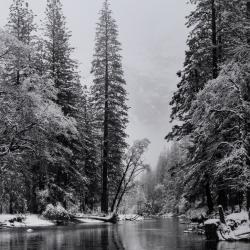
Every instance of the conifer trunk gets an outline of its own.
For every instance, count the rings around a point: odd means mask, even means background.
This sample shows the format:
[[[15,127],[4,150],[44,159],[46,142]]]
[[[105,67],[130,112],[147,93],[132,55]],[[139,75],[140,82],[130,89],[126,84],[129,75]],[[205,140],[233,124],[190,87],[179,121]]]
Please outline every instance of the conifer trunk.
[[[210,185],[209,180],[206,185],[206,192],[207,204],[209,211],[210,215],[213,211],[214,209],[214,206],[211,193]]]
[[[97,128],[99,132],[99,140],[101,144],[100,146],[102,155],[100,164],[102,168],[101,212],[108,213],[109,209],[109,189],[117,186],[117,177],[120,176],[122,170],[120,167],[123,151],[126,147],[126,143],[125,141],[126,135],[125,130],[127,122],[127,106],[125,102],[127,93],[124,87],[125,82],[122,68],[121,57],[119,53],[121,45],[117,39],[118,33],[117,26],[114,18],[112,18],[112,12],[109,8],[109,1],[105,0],[102,8],[100,12],[100,21],[97,25],[96,40],[94,58],[92,62],[92,72],[94,76],[93,85],[91,88],[91,93],[93,97],[93,106],[96,113]],[[110,179],[108,178],[111,173],[114,178]]]
[[[247,3],[247,17],[249,23],[250,21],[250,0],[248,0]],[[247,36],[248,34],[248,41],[247,39],[249,45],[250,43],[250,35],[248,32]]]
[[[227,201],[227,196],[226,191],[222,189],[223,190],[219,190],[218,195],[218,204],[222,206],[224,210],[227,210],[227,204],[228,206]]]
[[[12,214],[14,213],[13,206],[13,199],[12,194],[10,194],[9,203],[9,213]]]
[[[212,61],[213,71],[213,79],[216,79],[218,76],[218,62],[217,45],[217,32],[216,19],[216,15],[215,0],[211,0],[212,20],[212,47],[213,45],[212,51],[213,57]]]
[[[247,207],[247,211],[250,211],[250,187],[248,187],[246,193]],[[250,0],[248,0],[247,3],[247,19],[250,24]],[[248,100],[250,100],[250,82],[249,78],[247,82],[248,84]],[[250,46],[250,33],[248,33],[247,36],[247,41]],[[250,155],[250,147],[248,150],[248,155]],[[246,130],[249,131],[249,128]],[[250,219],[250,216],[249,217]]]
[[[108,47],[107,20],[106,21],[106,40],[105,44],[106,48],[105,63],[106,70],[105,75],[105,97],[104,118],[104,132],[103,159],[102,180],[102,197],[101,208],[102,212],[107,213],[108,213],[108,121],[109,123],[108,114],[108,108],[109,110],[108,104],[108,100],[109,95],[108,93],[109,89],[109,85],[108,64]]]
[[[222,206],[220,204],[219,209],[220,222],[224,224],[226,223],[224,211]]]

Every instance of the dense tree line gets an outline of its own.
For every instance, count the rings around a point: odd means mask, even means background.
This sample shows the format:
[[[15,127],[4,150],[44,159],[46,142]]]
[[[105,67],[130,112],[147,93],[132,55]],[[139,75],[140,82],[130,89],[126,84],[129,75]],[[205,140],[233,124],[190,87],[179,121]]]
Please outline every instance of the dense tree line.
[[[187,158],[181,165],[177,164],[173,169],[168,169],[170,174],[169,178],[170,182],[172,173],[177,173],[183,180],[182,194],[190,203],[203,197],[210,213],[214,210],[216,205],[222,205],[225,209],[237,205],[250,207],[250,182],[250,148],[249,144],[250,120],[250,70],[249,66],[250,52],[249,34],[250,22],[250,1],[190,0],[195,6],[195,10],[188,16],[187,25],[191,30],[187,42],[188,48],[183,70],[179,71],[180,82],[171,102],[172,108],[171,121],[178,121],[166,138],[167,140],[188,141],[186,148],[187,152]]]
[[[161,153],[159,157],[157,165],[155,170],[147,172],[141,179],[139,183],[141,188],[141,197],[144,197],[143,201],[140,205],[140,213],[148,214],[163,215],[170,213],[177,214],[186,212],[191,206],[187,206],[186,201],[184,196],[184,192],[185,170],[182,166],[186,163],[187,157],[187,151],[188,141],[181,141],[183,143],[175,142],[166,150]]]
[[[37,32],[38,26],[34,21],[34,15],[28,4],[23,0],[13,0],[7,25],[0,32],[0,189],[0,212],[42,212],[49,203],[55,205],[59,202],[67,209],[75,208],[84,211],[97,208],[101,204],[102,211],[107,213],[113,202],[112,210],[115,210],[114,204],[120,203],[124,194],[138,172],[144,168],[141,158],[149,143],[147,140],[138,141],[127,152],[126,136],[125,129],[128,122],[127,115],[128,108],[126,104],[127,99],[126,84],[123,76],[122,59],[120,54],[121,46],[118,40],[118,29],[107,0],[105,0],[97,27],[95,48],[92,66],[93,82],[89,89],[82,83],[79,75],[77,62],[72,57],[73,48],[70,43],[71,33],[68,29],[60,0],[48,0],[44,19],[41,25],[43,33]]]

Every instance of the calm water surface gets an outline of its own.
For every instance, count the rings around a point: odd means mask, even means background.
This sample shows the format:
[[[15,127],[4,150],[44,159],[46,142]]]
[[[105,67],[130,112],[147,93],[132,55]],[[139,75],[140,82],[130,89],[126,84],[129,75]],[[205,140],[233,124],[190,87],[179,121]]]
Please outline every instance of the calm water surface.
[[[173,250],[177,249],[192,250],[250,250],[250,243],[234,243],[222,242],[218,243],[206,241],[204,237],[191,234],[182,233],[185,229],[185,225],[179,224],[177,220],[173,219],[166,220],[157,220],[138,222],[127,222],[116,225],[88,225],[69,227],[59,227],[51,229],[37,229],[30,233],[22,230],[10,231],[0,231],[0,249],[3,250]]]

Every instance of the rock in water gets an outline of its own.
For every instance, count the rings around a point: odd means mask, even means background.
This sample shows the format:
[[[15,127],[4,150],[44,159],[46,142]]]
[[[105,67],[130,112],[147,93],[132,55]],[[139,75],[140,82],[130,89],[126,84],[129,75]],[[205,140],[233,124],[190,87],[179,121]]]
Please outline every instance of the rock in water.
[[[217,240],[215,241],[219,240],[217,232],[219,225],[221,224],[219,219],[210,219],[205,222],[205,233],[207,240]]]

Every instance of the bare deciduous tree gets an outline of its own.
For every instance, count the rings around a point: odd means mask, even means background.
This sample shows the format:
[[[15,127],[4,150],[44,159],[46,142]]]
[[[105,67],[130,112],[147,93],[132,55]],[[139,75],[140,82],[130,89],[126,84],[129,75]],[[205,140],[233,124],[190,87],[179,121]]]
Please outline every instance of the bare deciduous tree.
[[[135,141],[133,145],[128,151],[125,155],[124,160],[124,171],[121,179],[118,186],[117,191],[112,204],[111,211],[113,211],[111,212],[118,211],[120,204],[126,192],[133,186],[133,182],[136,178],[136,177],[149,168],[149,165],[145,164],[142,158],[150,143],[149,139],[144,139]]]

